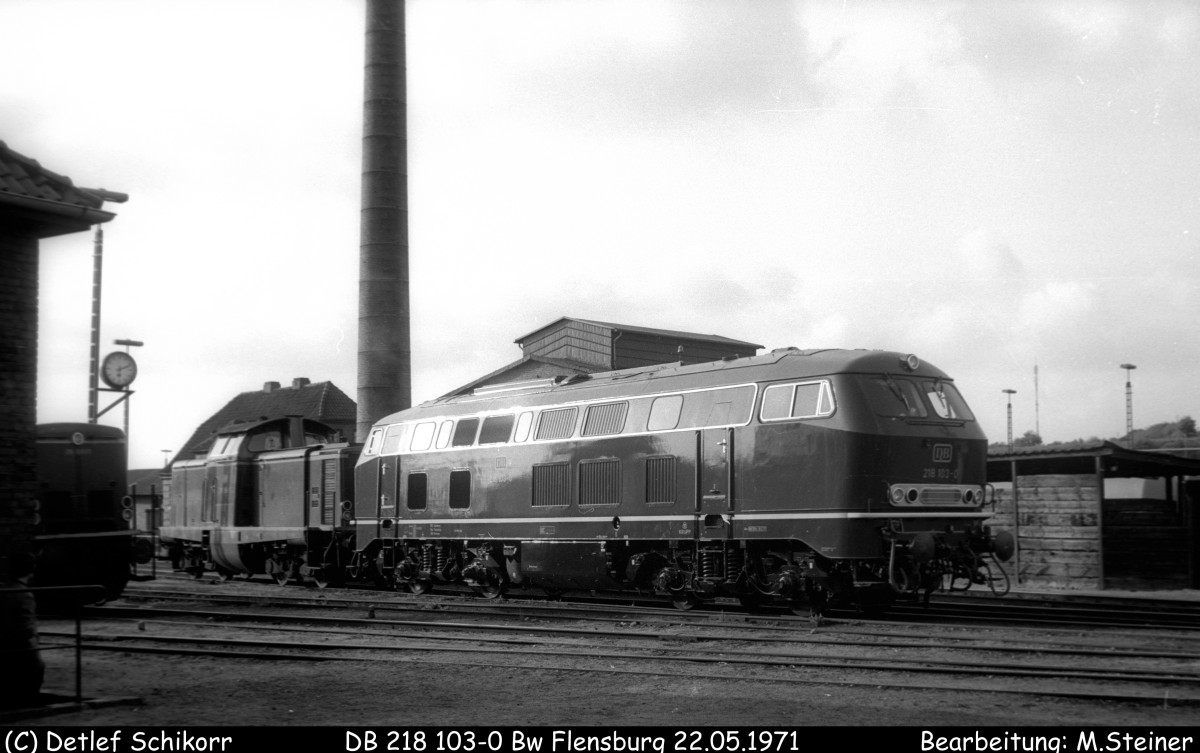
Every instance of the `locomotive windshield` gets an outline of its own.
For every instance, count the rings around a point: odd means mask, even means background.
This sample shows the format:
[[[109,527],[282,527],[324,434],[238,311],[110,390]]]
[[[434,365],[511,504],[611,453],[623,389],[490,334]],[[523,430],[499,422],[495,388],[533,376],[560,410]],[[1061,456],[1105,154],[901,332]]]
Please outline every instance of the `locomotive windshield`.
[[[864,380],[864,387],[875,414],[888,417],[925,418],[960,421],[973,421],[974,417],[963,398],[953,385],[940,379],[928,378],[897,378],[890,375],[869,377]]]

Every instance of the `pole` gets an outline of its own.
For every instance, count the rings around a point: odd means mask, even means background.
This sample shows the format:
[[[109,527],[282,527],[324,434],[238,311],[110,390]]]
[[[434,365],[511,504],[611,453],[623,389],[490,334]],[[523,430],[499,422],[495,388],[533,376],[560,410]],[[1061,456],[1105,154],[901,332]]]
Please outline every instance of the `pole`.
[[[1005,389],[1001,391],[1006,394],[1008,399],[1007,410],[1007,436],[1008,448],[1010,452],[1013,450],[1014,443],[1013,438],[1012,403],[1012,395],[1016,394],[1016,390],[1009,389]]]
[[[88,423],[98,423],[98,392],[100,349],[101,295],[103,243],[103,225],[97,224],[94,231],[93,272],[91,337],[88,402]]]
[[[1130,448],[1134,448],[1135,442],[1133,435],[1132,398],[1131,371],[1137,368],[1134,364],[1127,363],[1119,366],[1126,371],[1125,395],[1126,399],[1126,438]]]

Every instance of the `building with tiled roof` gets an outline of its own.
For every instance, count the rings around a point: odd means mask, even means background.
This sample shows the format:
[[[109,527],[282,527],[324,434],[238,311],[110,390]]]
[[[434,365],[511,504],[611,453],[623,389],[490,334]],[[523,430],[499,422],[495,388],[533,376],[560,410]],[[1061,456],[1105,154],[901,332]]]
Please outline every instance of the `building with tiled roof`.
[[[725,358],[753,356],[764,346],[726,337],[611,323],[570,317],[561,318],[515,340],[522,350],[522,358],[456,389],[449,395],[462,394],[486,385],[633,368],[648,365],[679,362],[686,364],[709,362]]]
[[[306,378],[296,378],[290,386],[284,387],[278,382],[268,382],[259,390],[241,393],[199,426],[176,455],[174,460],[187,459],[205,455],[210,448],[218,430],[232,423],[288,416],[299,416],[320,421],[341,432],[346,439],[352,440],[354,436],[357,408],[356,403],[331,382],[312,383]]]
[[[36,485],[36,408],[39,264],[40,240],[88,230],[94,225],[112,220],[116,215],[103,209],[104,201],[124,201],[126,196],[102,190],[76,187],[69,178],[45,168],[37,161],[15,151],[0,140],[0,284],[0,330],[5,335],[0,342],[0,534],[0,584],[28,573],[37,514]],[[0,644],[0,653],[10,647]]]
[[[70,179],[44,168],[38,161],[15,152],[0,140],[0,226],[20,230],[39,239],[88,230],[94,225],[112,220],[116,214],[101,209],[105,201],[124,201],[127,196],[104,190],[76,187]]]

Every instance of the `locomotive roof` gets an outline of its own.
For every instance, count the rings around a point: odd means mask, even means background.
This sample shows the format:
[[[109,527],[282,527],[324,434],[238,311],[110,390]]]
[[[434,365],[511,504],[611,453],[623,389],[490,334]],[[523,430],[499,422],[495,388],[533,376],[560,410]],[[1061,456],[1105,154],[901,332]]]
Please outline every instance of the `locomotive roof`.
[[[76,432],[80,432],[87,438],[93,439],[100,438],[124,438],[124,433],[122,429],[102,424],[97,424],[78,422],[63,422],[59,423],[37,424],[37,437],[43,439],[59,437],[69,437]]]
[[[686,365],[679,363],[651,365],[624,370],[559,377],[552,379],[493,385],[466,395],[447,396],[426,402],[383,420],[393,422],[449,411],[502,409],[515,406],[579,401],[597,398],[632,396],[746,383],[811,378],[842,373],[890,373],[895,375],[912,374],[952,381],[942,370],[922,362],[914,373],[903,364],[909,355],[891,351],[866,350],[781,348],[762,355]]]

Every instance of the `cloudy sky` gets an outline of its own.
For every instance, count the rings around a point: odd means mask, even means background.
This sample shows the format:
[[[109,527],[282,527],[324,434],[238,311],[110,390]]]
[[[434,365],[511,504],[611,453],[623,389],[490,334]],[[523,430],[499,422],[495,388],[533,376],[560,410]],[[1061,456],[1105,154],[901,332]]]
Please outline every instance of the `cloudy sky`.
[[[429,399],[520,357],[514,339],[563,315],[729,336],[768,346],[878,348],[915,353],[954,375],[992,440],[1005,439],[1005,388],[1014,389],[1015,432],[1038,428],[1048,441],[1120,435],[1125,425],[1123,362],[1132,362],[1136,426],[1200,415],[1200,87],[1200,7],[1192,2],[898,2],[749,0],[412,0],[408,2],[409,191],[415,401]],[[117,338],[144,340],[131,415],[131,463],[152,467],[233,396],[271,381],[330,380],[355,397],[358,225],[364,8],[360,0],[5,0],[0,5],[0,140],[82,185],[129,193],[105,231],[103,351]],[[83,420],[87,410],[92,237],[79,233],[42,243],[39,421]],[[120,408],[103,420],[120,426]]]

